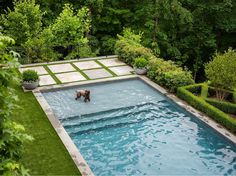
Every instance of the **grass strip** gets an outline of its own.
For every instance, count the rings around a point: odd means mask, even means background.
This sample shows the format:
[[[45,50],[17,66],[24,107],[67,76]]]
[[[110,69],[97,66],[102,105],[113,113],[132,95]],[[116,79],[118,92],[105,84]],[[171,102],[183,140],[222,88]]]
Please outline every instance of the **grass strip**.
[[[111,74],[115,77],[118,76],[116,74],[107,67],[101,63],[97,60],[94,60],[95,62],[101,66]]]
[[[21,124],[25,127],[26,133],[31,135],[34,137],[34,141],[25,143],[24,145],[25,151],[21,160],[21,161],[27,169],[30,169],[30,174],[33,175],[81,175],[65,147],[58,136],[55,131],[44,112],[32,93],[33,92],[23,92],[20,86],[15,86],[16,94],[20,100],[18,103],[21,108],[14,111],[14,120]]]
[[[82,75],[87,79],[85,80],[90,80],[90,79],[82,70],[77,67],[75,67],[77,66],[72,63],[70,63],[80,74],[81,72],[81,76]]]
[[[62,84],[62,83],[55,75],[47,66],[47,65],[42,66],[45,68],[45,69],[49,74],[55,81],[57,84]]]

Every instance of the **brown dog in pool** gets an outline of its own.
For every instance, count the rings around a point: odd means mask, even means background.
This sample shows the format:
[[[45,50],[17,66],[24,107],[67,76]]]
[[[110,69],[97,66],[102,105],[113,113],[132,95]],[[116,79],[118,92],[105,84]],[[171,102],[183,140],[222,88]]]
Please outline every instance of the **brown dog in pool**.
[[[90,90],[77,90],[76,92],[76,96],[75,100],[78,100],[82,95],[84,98],[84,102],[85,102],[89,101],[90,103]]]

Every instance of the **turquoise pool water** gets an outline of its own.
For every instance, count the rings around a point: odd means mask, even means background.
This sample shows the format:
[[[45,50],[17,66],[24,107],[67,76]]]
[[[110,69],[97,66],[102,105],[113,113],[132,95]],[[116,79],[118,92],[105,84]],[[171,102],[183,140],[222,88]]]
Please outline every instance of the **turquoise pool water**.
[[[137,79],[93,85],[80,86],[80,87],[43,93],[43,95],[48,102],[70,136],[91,168],[95,175],[182,175],[236,175],[236,146],[202,122],[182,109],[142,81]],[[86,89],[90,89],[92,94],[90,103],[85,103],[81,100],[76,102],[74,99],[75,89]]]

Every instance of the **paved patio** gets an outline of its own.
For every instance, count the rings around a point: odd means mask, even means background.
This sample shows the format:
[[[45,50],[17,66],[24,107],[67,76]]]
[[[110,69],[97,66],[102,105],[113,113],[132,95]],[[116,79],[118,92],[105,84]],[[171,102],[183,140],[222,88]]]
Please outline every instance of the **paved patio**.
[[[35,70],[39,74],[40,82],[39,81],[40,86],[45,86],[58,84],[62,84],[74,82],[78,82],[82,81],[99,79],[113,77],[117,77],[129,75],[133,75],[133,68],[127,65],[114,56],[115,57],[108,58],[104,57],[104,58],[99,57],[97,58],[86,59],[74,60],[66,62],[66,61],[48,63],[36,64],[24,65],[19,69],[21,73],[26,70],[30,69]]]

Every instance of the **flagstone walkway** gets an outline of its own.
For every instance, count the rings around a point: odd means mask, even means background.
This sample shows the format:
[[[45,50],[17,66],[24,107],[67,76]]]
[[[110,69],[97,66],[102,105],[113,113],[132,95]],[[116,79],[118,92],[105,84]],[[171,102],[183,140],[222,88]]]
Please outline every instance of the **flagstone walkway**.
[[[46,86],[51,85],[68,83],[75,82],[90,80],[114,77],[124,76],[133,74],[133,68],[127,65],[114,56],[108,58],[106,57],[102,58],[102,57],[87,59],[82,59],[70,61],[66,61],[47,63],[42,63],[42,65],[38,64],[23,65],[19,69],[21,73],[26,70],[35,70],[39,74],[40,82],[39,81],[40,86]]]

